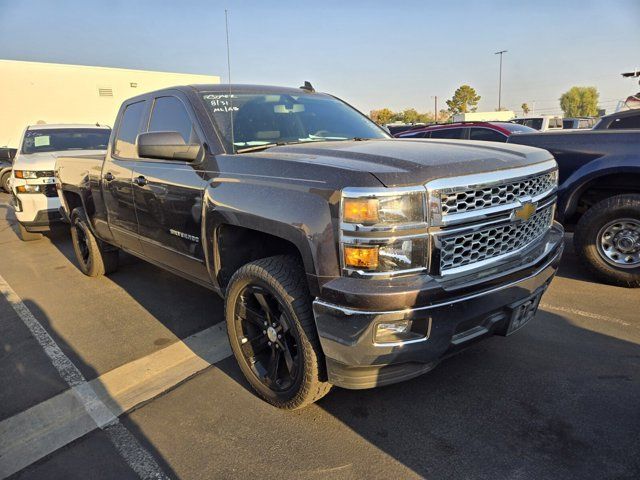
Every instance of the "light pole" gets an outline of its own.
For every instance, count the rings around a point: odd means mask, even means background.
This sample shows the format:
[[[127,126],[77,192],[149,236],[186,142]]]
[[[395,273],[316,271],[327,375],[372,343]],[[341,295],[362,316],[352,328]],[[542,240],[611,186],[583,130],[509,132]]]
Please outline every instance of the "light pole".
[[[438,96],[433,96],[431,97],[435,99],[434,119],[434,123],[438,124]]]
[[[502,64],[503,54],[507,52],[507,50],[503,50],[501,51],[495,52],[496,55],[500,55],[499,72],[499,92],[498,107],[498,111],[502,110],[501,109],[501,88],[502,68]]]

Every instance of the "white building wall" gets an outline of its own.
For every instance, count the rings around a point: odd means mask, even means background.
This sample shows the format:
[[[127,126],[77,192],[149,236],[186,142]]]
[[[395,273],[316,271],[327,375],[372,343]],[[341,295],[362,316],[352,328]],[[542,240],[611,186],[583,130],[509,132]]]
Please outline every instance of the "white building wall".
[[[121,103],[126,99],[143,93],[171,86],[193,84],[220,83],[220,76],[213,76],[86,66],[0,60],[0,146],[18,147],[19,138],[26,126],[40,122],[51,123],[98,123],[112,126]]]

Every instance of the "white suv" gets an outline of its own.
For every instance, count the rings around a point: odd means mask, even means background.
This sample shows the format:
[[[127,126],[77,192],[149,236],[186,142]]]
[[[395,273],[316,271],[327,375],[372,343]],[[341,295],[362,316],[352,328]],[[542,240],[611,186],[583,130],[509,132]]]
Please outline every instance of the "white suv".
[[[94,154],[105,154],[111,131],[109,127],[94,125],[77,125],[59,124],[57,125],[33,125],[26,128],[22,136],[19,149],[14,160],[11,181],[12,200],[19,226],[20,238],[25,241],[39,239],[42,233],[50,229],[51,224],[61,220],[60,203],[56,190],[54,172],[56,157],[69,151],[73,151],[73,155]]]

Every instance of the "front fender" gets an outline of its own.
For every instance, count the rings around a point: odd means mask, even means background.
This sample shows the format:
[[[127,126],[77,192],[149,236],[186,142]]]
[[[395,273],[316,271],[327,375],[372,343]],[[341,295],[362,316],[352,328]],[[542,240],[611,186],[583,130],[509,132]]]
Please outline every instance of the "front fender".
[[[203,205],[203,234],[211,245],[207,250],[213,251],[212,234],[219,226],[224,224],[247,228],[272,235],[290,242],[299,250],[307,274],[322,277],[334,277],[339,275],[339,266],[336,232],[333,220],[337,215],[339,204],[339,192],[308,184],[291,182],[285,185],[279,183],[261,182],[239,182],[233,179],[218,179],[206,188]]]
[[[610,156],[600,157],[580,167],[571,174],[559,188],[558,193],[558,214],[561,221],[571,217],[576,211],[580,197],[588,187],[591,182],[599,178],[615,174],[640,174],[640,159],[635,155],[620,155],[618,156]]]

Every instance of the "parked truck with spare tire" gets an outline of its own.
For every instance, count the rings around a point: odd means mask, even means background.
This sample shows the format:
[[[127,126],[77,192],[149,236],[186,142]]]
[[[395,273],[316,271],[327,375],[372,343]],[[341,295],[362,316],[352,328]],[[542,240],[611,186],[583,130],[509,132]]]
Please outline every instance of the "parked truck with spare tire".
[[[574,232],[573,238],[576,252],[587,269],[597,278],[606,283],[627,287],[640,287],[640,129],[622,129],[611,129],[540,133],[509,137],[509,143],[533,146],[545,149],[552,153],[559,165],[559,181],[557,217],[567,229]]]
[[[557,163],[546,150],[485,142],[395,139],[355,109],[331,95],[319,93],[306,83],[301,89],[257,86],[202,85],[177,87],[141,95],[124,102],[117,117],[106,155],[60,157],[56,167],[57,188],[69,223],[79,268],[90,277],[110,273],[117,268],[119,251],[125,251],[218,292],[225,299],[226,323],[231,348],[246,379],[261,397],[280,408],[296,409],[322,398],[333,385],[354,389],[375,387],[409,379],[432,369],[440,360],[491,334],[509,335],[533,318],[541,298],[556,272],[563,248],[563,228],[553,220],[557,185]]]

